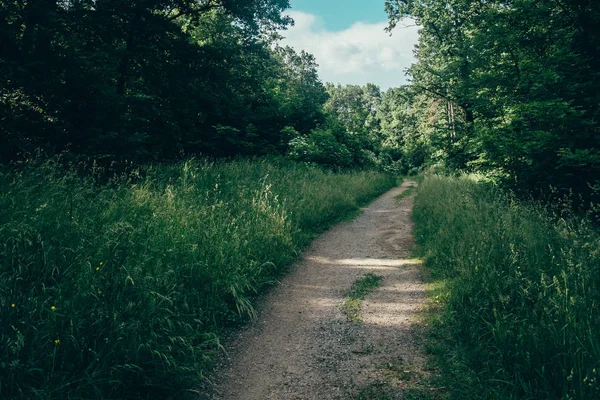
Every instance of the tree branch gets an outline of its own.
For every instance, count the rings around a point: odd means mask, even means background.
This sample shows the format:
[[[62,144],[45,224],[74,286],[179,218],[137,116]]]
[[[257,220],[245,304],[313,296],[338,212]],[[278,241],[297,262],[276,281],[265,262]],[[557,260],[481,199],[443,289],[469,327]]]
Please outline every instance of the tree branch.
[[[168,21],[173,21],[183,16],[188,15],[200,14],[208,11],[214,8],[217,8],[221,3],[217,0],[210,0],[205,4],[197,8],[190,8],[186,10],[181,10],[177,13],[173,15],[168,17]]]

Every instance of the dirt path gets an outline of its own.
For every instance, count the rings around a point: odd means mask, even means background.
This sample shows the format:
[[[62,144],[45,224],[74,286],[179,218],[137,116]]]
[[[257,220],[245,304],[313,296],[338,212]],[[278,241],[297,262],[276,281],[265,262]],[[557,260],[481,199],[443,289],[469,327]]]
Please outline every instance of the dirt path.
[[[365,398],[401,399],[422,378],[424,358],[422,347],[415,343],[417,332],[417,314],[423,306],[426,291],[420,279],[419,265],[410,259],[410,249],[413,244],[410,215],[412,207],[412,196],[400,200],[394,198],[415,182],[405,182],[401,187],[393,189],[375,200],[356,220],[339,224],[318,238],[304,253],[303,259],[297,266],[266,299],[258,320],[236,338],[226,362],[218,374],[219,383],[212,394],[204,397],[215,400],[231,400],[300,399],[304,400],[351,399],[362,393]],[[362,302],[362,322],[349,322],[340,309],[345,295],[353,282],[369,271],[383,277],[381,285]]]

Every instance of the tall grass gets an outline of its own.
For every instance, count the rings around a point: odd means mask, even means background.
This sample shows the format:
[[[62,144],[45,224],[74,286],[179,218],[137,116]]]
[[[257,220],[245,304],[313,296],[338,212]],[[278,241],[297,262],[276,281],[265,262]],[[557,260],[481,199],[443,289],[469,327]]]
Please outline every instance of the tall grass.
[[[0,399],[91,399],[186,398],[206,375],[219,349],[222,331],[254,314],[253,298],[276,280],[312,236],[333,222],[357,210],[358,206],[393,186],[393,178],[373,172],[336,174],[312,167],[280,161],[254,160],[216,163],[194,159],[180,164],[147,167],[140,176],[116,178],[100,186],[93,177],[83,178],[47,164],[0,171]]]
[[[600,399],[600,311],[600,236],[585,218],[577,218],[560,205],[550,209],[517,201],[495,189],[470,178],[449,178],[431,176],[420,186],[414,207],[415,237],[435,279],[443,281],[438,287],[437,297],[442,303],[443,315],[434,325],[440,337],[446,337],[455,348],[453,352],[443,351],[437,353],[446,366],[464,366],[445,372],[456,375],[451,379],[455,397],[467,398],[526,399]],[[462,362],[448,363],[452,356]]]

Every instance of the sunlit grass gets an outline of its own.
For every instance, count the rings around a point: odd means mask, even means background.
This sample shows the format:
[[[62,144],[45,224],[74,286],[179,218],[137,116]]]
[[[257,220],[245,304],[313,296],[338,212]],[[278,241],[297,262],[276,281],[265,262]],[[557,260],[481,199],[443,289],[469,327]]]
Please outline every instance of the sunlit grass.
[[[0,172],[0,399],[89,399],[186,398],[207,374],[219,350],[223,331],[254,315],[254,298],[275,282],[314,235],[393,185],[394,178],[373,172],[333,173],[315,167],[278,160],[252,160],[216,163],[200,160],[191,160],[179,164],[151,166],[101,185],[91,177],[82,178],[71,172],[43,163]]]
[[[382,277],[371,273],[366,273],[354,282],[346,295],[341,308],[343,313],[344,313],[349,321],[357,322],[361,320],[361,310],[362,300],[364,300],[366,296],[380,286]]]
[[[517,201],[481,181],[468,178],[452,178],[431,176],[420,185],[415,201],[413,216],[415,223],[414,233],[422,255],[431,269],[430,322],[428,350],[435,354],[454,398],[491,399],[523,398],[540,399],[585,399],[600,398],[598,375],[600,364],[600,319],[597,311],[600,301],[600,236],[586,219],[574,215],[562,204],[549,208]]]

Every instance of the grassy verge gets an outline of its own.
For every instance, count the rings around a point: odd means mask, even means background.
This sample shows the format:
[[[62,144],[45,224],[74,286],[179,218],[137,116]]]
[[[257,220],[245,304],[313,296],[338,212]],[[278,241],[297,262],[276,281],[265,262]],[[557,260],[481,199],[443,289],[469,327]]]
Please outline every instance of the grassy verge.
[[[253,298],[274,282],[314,235],[392,186],[395,179],[375,172],[336,174],[304,165],[280,161],[254,160],[216,163],[192,160],[178,164],[146,167],[138,176],[119,177],[104,185],[49,165],[24,166],[17,171],[0,170],[0,398],[21,399],[149,399],[186,398],[206,375],[219,348],[219,338],[225,329],[253,315]]]
[[[440,385],[447,387],[452,398],[479,399],[583,399],[600,398],[600,383],[598,379],[600,364],[600,315],[597,311],[600,299],[600,236],[585,219],[575,217],[559,207],[549,210],[538,205],[521,203],[486,185],[469,178],[446,178],[428,177],[420,186],[414,206],[415,237],[432,275],[430,325],[428,350],[434,354],[444,377]]]
[[[354,282],[346,296],[344,303],[342,305],[342,311],[346,316],[348,320],[357,322],[361,320],[360,311],[361,313],[361,303],[367,295],[380,286],[382,277],[371,273],[367,273]]]

